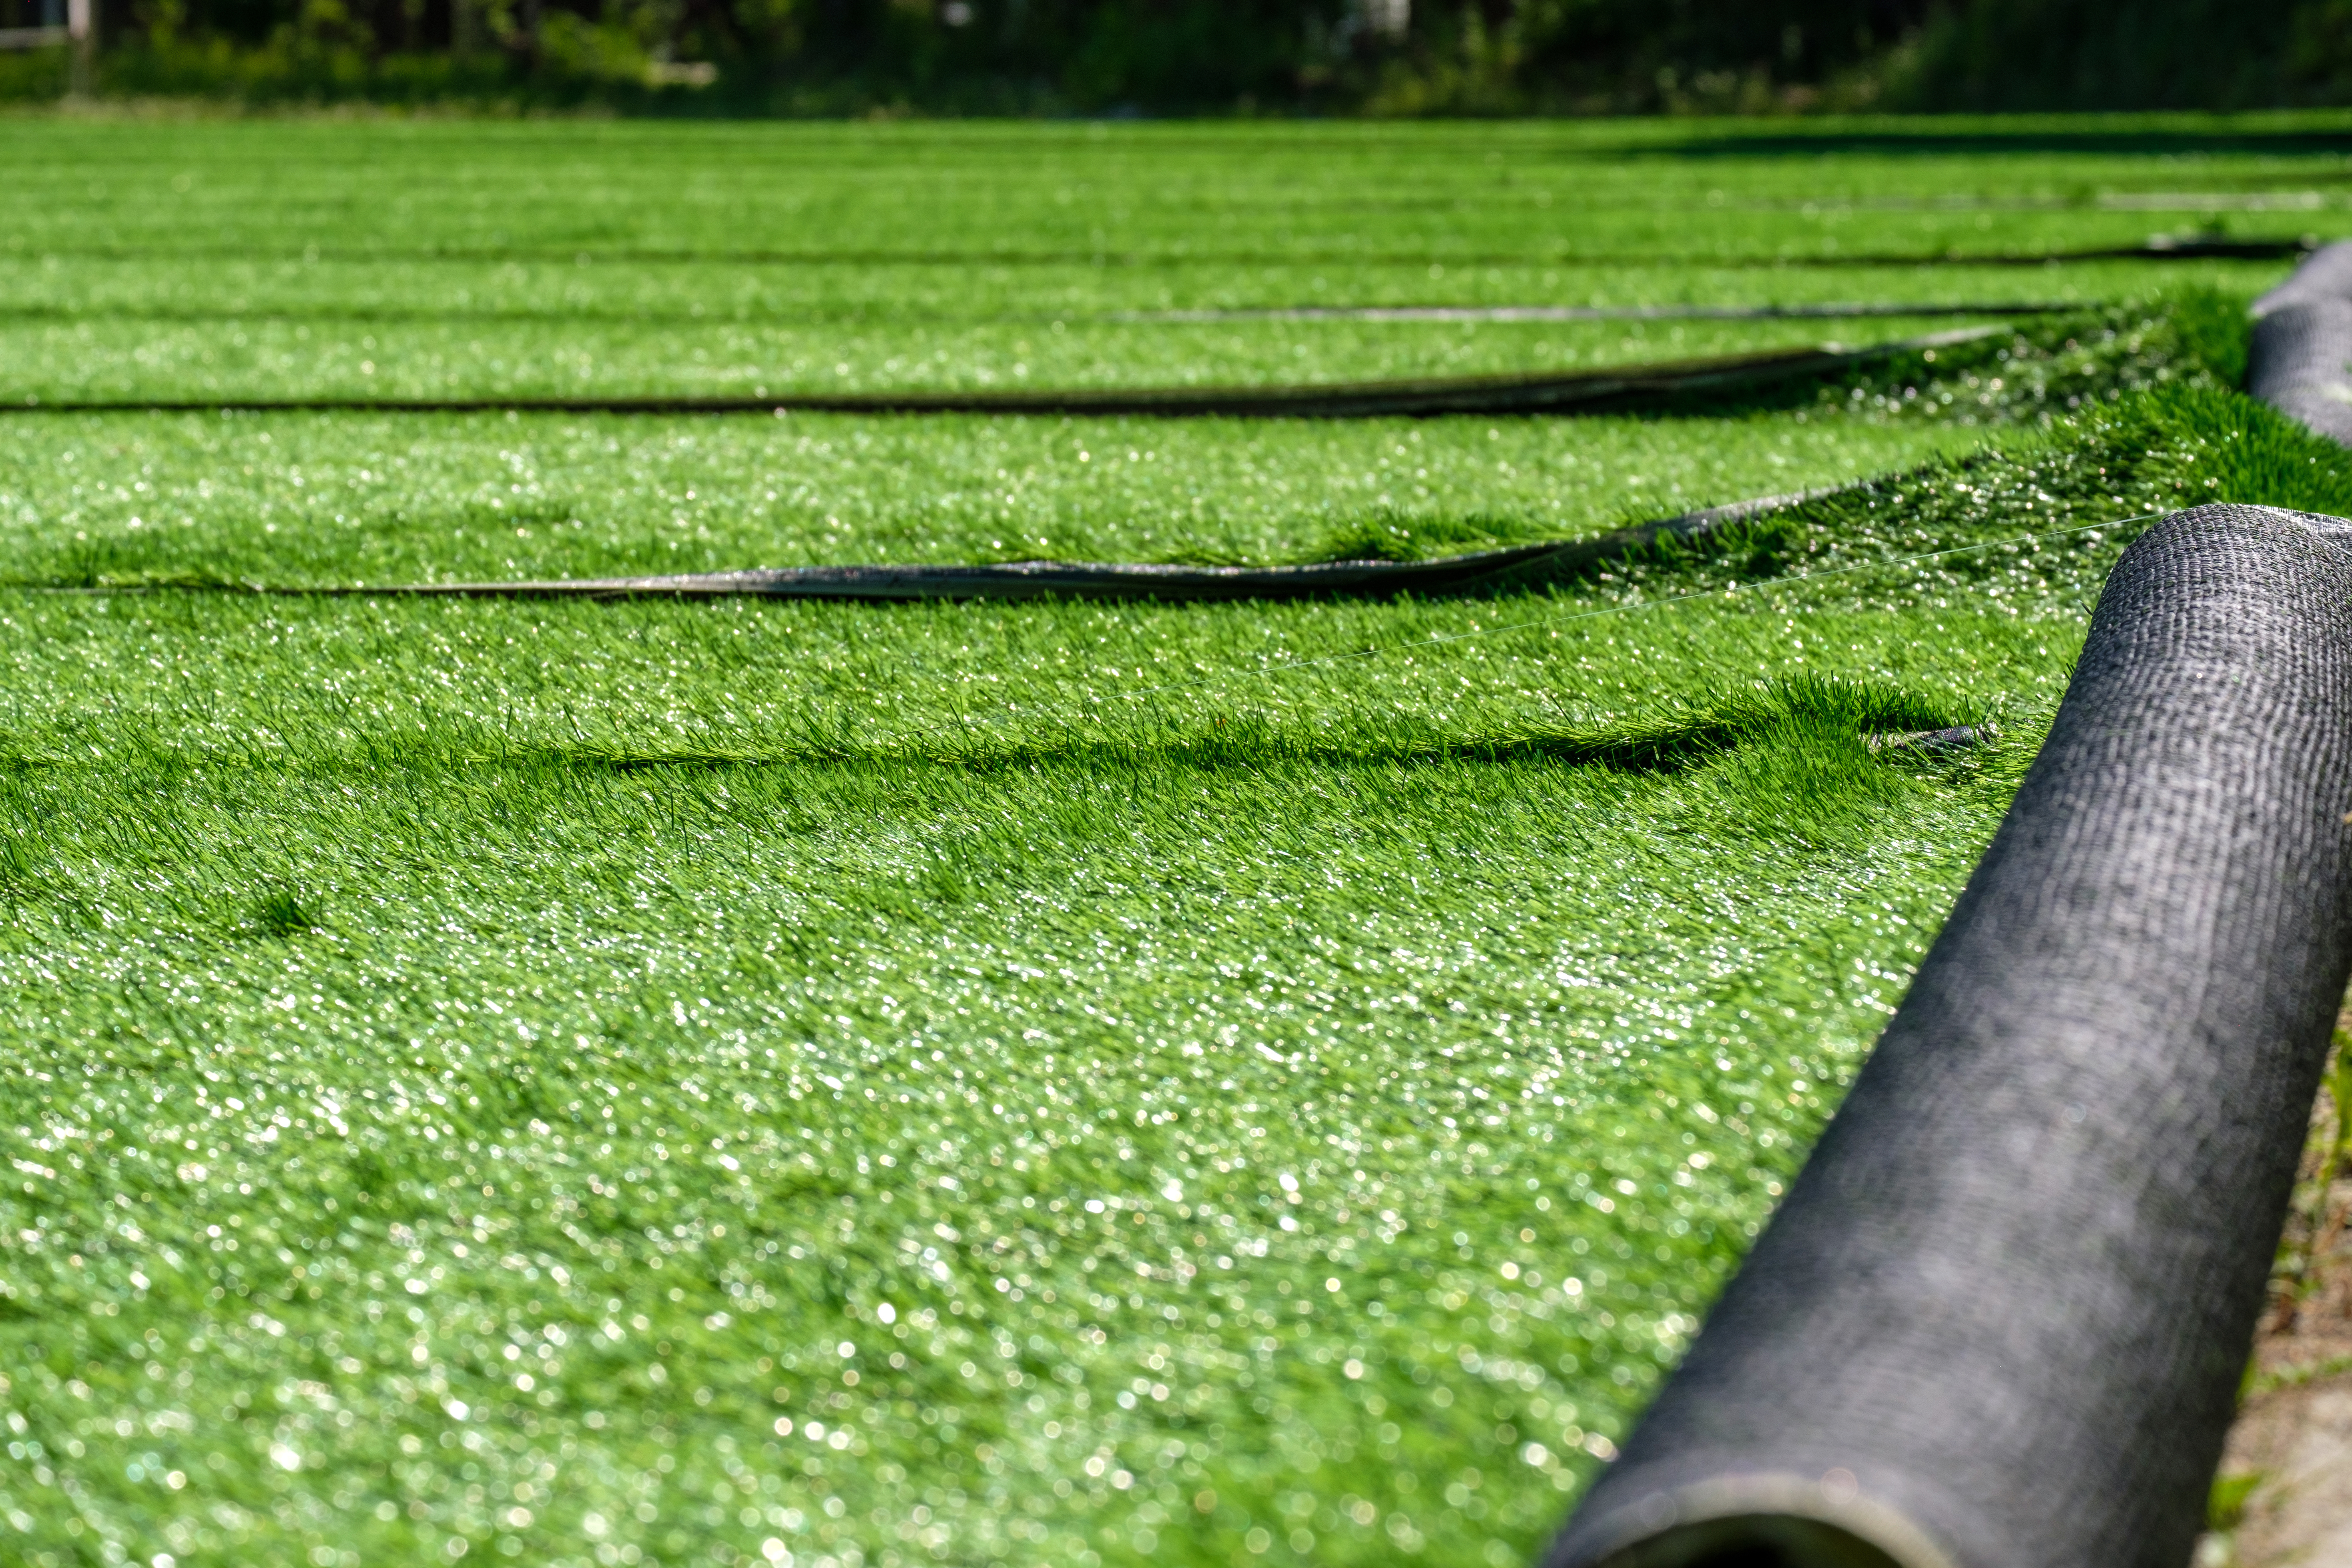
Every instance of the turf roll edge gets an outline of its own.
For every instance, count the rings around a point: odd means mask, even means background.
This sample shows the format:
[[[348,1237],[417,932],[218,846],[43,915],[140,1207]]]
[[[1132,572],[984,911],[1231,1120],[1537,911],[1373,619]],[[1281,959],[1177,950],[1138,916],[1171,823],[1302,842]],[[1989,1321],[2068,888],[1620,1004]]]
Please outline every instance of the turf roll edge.
[[[2352,948],[2352,522],[2268,509],[2218,504],[2167,517],[2126,551],[2102,592],[2080,662],[2038,758],[1872,1057],[1682,1366],[1553,1545],[1546,1568],[2176,1568],[2189,1562],[2247,1357]]]
[[[634,577],[310,588],[262,587],[270,594],[462,597],[712,598],[739,596],[861,600],[1059,598],[1164,601],[1309,598],[1326,596],[1466,593],[1524,585],[1661,550],[1704,545],[1735,525],[1812,498],[1816,491],[1732,502],[1578,540],[1549,541],[1420,561],[1346,560],[1263,567],[1150,563],[1078,563],[1042,560],[989,563],[821,565]]]
[[[1671,407],[1687,399],[1715,397],[1843,374],[1905,355],[1978,342],[2007,330],[1987,323],[1855,347],[1833,343],[1576,372],[1543,372],[1302,385],[1127,387],[983,391],[787,392],[772,396],[697,396],[659,394],[616,396],[460,396],[436,398],[253,398],[45,400],[37,395],[0,402],[0,414],[288,412],[393,414],[537,413],[665,416],[826,413],[880,415],[978,414],[1005,416],[1359,419],[1482,415],[1590,414]]]
[[[2253,301],[2256,321],[2248,346],[2248,394],[2341,444],[2352,445],[2352,242],[2336,242],[2314,252],[2285,281]]]

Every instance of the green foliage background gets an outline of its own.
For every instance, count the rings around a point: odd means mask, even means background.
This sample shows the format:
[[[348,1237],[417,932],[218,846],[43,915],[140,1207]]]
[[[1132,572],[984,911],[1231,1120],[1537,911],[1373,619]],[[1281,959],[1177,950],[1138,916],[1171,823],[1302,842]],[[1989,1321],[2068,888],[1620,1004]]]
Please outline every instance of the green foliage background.
[[[340,101],[731,115],[910,112],[980,114],[1791,112],[1820,109],[1941,110],[2234,109],[2340,104],[2352,93],[2352,4],[2330,0],[2242,8],[2208,0],[130,0],[108,14],[92,89],[105,96],[215,98],[257,104]],[[70,78],[65,49],[0,55],[0,99],[54,100]],[[0,27],[55,20],[60,0],[0,0]]]

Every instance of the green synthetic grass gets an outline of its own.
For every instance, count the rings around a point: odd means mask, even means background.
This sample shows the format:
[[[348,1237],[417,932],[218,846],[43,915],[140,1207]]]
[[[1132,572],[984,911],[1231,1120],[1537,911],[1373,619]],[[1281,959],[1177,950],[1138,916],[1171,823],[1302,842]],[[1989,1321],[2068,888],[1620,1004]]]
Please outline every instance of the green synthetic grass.
[[[401,399],[478,396],[529,398],[760,397],[802,393],[1265,385],[1535,372],[1567,372],[1809,346],[1846,335],[1809,321],[1713,322],[1466,323],[1445,334],[1419,322],[1077,323],[1041,321],[930,327],[672,327],[653,339],[642,326],[547,321],[520,327],[383,322],[337,330],[280,321],[208,327],[111,321],[16,329],[13,355],[58,368],[22,384],[26,400],[134,402],[143,397]],[[1874,335],[1888,338],[1951,325],[1943,320],[1870,322]]]
[[[1202,258],[1464,264],[1499,255],[1693,265],[1869,256],[2001,256],[2141,243],[2150,232],[2300,233],[2343,208],[2334,183],[2346,121],[2335,116],[2107,126],[1816,121],[1809,125],[1586,122],[1455,125],[934,124],[776,127],[746,125],[184,122],[147,128],[60,119],[11,121],[24,156],[8,247],[36,256],[177,252],[234,262],[346,253],[558,259],[629,253],[693,263],[749,257],[961,259]]]
[[[5,967],[21,1000],[9,1280],[16,1409],[45,1445],[12,1496],[36,1554],[104,1538],[226,1563],[328,1550],[401,1562],[467,1540],[554,1562],[627,1544],[661,1562],[777,1551],[1031,1560],[1276,1554],[1475,1561],[1535,1542],[1682,1342],[1854,1065],[2031,752],[2109,546],[1896,569],[1501,634],[1258,682],[1247,671],[1273,647],[1306,655],[1705,586],[1736,563],[1654,564],[1576,603],[1139,608],[393,605],[17,595],[8,609]],[[1998,718],[2011,739],[1976,763],[1902,767],[1870,758],[1859,731]],[[2107,503],[2068,449],[1969,483]],[[1133,664],[1225,671],[1207,689],[1118,701]]]
[[[284,584],[581,576],[859,561],[1296,559],[1329,549],[1335,533],[1370,522],[1436,525],[1471,512],[1548,537],[1568,537],[1705,505],[1844,482],[1967,443],[1959,430],[1906,431],[1858,419],[1807,424],[1729,417],[1694,429],[1632,419],[1321,423],[930,417],[881,420],[824,416],[703,419],[132,416],[23,417],[10,428],[29,438],[0,447],[0,575],[24,584],[201,576]]]
[[[2248,293],[2275,265],[2222,262],[1922,267],[1953,253],[1992,262],[2212,226],[2292,237],[2341,207],[2325,121],[2158,157],[2031,139],[1877,146],[1828,133],[1746,146],[1742,135],[1604,125],[1444,127],[807,127],[788,140],[752,127],[541,126],[184,124],[145,135],[110,126],[37,121],[11,127],[18,174],[0,204],[0,352],[14,402],[24,397],[583,395],[1346,380],[1598,365],[1916,330],[1922,323],[1125,322],[1123,312],[1310,304],[2114,301],[2192,278]]]
[[[1283,1554],[1465,1561],[1534,1542],[1676,1351],[1871,1035],[2002,793],[1878,769],[1848,734],[1794,724],[1700,788],[1538,763],[1059,767],[992,776],[867,768],[678,772],[478,765],[457,779],[150,773],[19,778],[7,808],[42,826],[5,963],[20,1002],[19,1174],[10,1264],[15,1409],[47,1441],[9,1489],[31,1552],[73,1550],[68,1526],[194,1561],[287,1560],[317,1548],[415,1562],[462,1538],[559,1562],[619,1541],[660,1562],[759,1554],[1085,1561]],[[1792,786],[1811,791],[1812,819],[1785,826],[1754,802]],[[1874,823],[1909,805],[1902,841],[1863,848]],[[1563,858],[1624,867],[1559,885]]]
[[[151,416],[12,416],[0,483],[0,969],[14,998],[0,1088],[2,1554],[37,1564],[791,1563],[799,1568],[1411,1561],[1499,1568],[1535,1551],[1672,1363],[1835,1103],[2032,756],[2105,573],[2147,512],[2210,498],[2352,510],[2352,460],[2228,393],[2245,298],[2279,267],[2016,269],[2096,307],[1956,354],[1738,407],[1637,419],[1364,423]],[[583,249],[672,255],[639,317],[625,289],[578,305],[648,367],[740,284],[717,253],[824,251],[849,260],[764,264],[780,317],[865,287],[827,341],[881,345],[931,310],[968,345],[1013,289],[986,257],[1070,249],[1056,309],[1248,303],[1256,256],[1353,300],[1486,251],[1536,259],[1649,251],[1591,289],[1667,300],[1708,256],[2130,240],[2166,220],[2102,203],[2188,189],[2299,200],[2327,160],[2294,143],[2166,160],[2105,150],[1741,152],[1673,128],[755,128],[37,124],[0,247],[61,289],[0,333],[8,387],[92,377],[202,395],[202,353],[265,316],[345,344],[375,331],[362,285],[314,274],[303,251],[389,254],[377,281],[425,332],[475,331],[435,269],[465,247],[513,251],[517,343],[576,342],[539,271]],[[1204,605],[396,602],[139,589],[172,583],[323,584],[989,556],[1299,560],[1357,545],[1401,555],[1591,531],[1693,506],[1801,488],[1830,490],[1709,545],[1486,599]],[[1236,323],[1190,336],[1118,323],[1119,374],[1223,377],[1202,343],[1297,342]],[[1996,744],[1941,761],[1870,752],[1866,733],[1993,721]],[[1755,266],[1703,285],[1758,303],[1811,273]],[[325,352],[271,372],[307,390],[345,374]],[[1929,287],[1933,272],[1853,269],[1836,286]],[[866,275],[855,251],[964,258]],[[432,373],[475,391],[492,350]]]
[[[8,1332],[19,1352],[11,1402],[48,1444],[10,1494],[36,1551],[71,1549],[66,1523],[199,1562],[334,1551],[415,1561],[458,1536],[554,1562],[618,1541],[664,1562],[790,1549],[1034,1560],[1250,1555],[1253,1539],[1299,1556],[1476,1558],[1536,1540],[1672,1356],[1861,1051],[2004,796],[2000,771],[1894,768],[1868,758],[1838,694],[1732,719],[1749,742],[1688,773],[1657,773],[1644,677],[1659,657],[1808,668],[1776,616],[1580,646],[1583,683],[1619,689],[1633,721],[1555,738],[1619,765],[1565,766],[1518,742],[1553,690],[1517,693],[1517,726],[1461,724],[1460,678],[1505,673],[1469,648],[1426,681],[1375,682],[1359,721],[1200,702],[1188,736],[1133,717],[1110,742],[1045,715],[1037,756],[923,757],[947,726],[910,713],[860,754],[859,617],[765,605],[613,616],[592,606],[224,605],[196,648],[165,605],[49,597],[13,605],[9,889],[0,962],[20,1000]],[[1969,640],[1999,670],[1869,712],[1905,724],[1968,719],[2061,671],[2070,628],[1986,617]],[[1026,644],[1047,704],[1080,611],[1054,630],[997,623]],[[1803,625],[1850,647],[1917,629],[1861,615]],[[1713,711],[1671,728],[1706,752],[1732,738]],[[805,759],[730,767],[707,754],[756,745]],[[977,630],[951,613],[926,628],[961,652]]]
[[[1727,501],[1832,487],[1974,444],[1978,429],[2038,424],[2179,378],[2236,378],[2243,351],[2214,321],[2240,311],[2238,299],[2190,288],[2149,304],[2044,321],[2010,335],[1773,394],[1783,410],[1678,418],[1481,418],[1347,422],[817,416],[719,417],[278,415],[17,415],[27,438],[0,453],[0,581],[56,585],[208,580],[286,585],[592,576],[863,561],[1402,559],[1585,533]]]

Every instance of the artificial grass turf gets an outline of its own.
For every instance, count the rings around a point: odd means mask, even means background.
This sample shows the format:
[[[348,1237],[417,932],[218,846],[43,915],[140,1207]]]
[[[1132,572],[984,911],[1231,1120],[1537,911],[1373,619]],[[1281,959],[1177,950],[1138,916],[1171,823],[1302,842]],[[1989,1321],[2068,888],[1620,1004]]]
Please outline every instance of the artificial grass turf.
[[[1695,798],[1638,776],[1542,766],[1054,769],[990,777],[815,769],[678,776],[485,768],[459,780],[227,777],[20,780],[11,797],[71,860],[87,839],[127,880],[61,903],[63,865],[30,865],[21,920],[82,911],[17,946],[22,1197],[12,1197],[12,1408],[39,1447],[8,1489],[29,1560],[105,1542],[194,1562],[421,1559],[459,1539],[541,1562],[815,1560],[1496,1559],[1527,1550],[1675,1351],[1855,1058],[2001,796],[1873,773],[1851,738],[1794,734],[1744,759],[1747,790],[1846,782],[1849,834],[1906,795],[1933,802],[1897,841],[1833,855],[1759,833],[1732,858],[1687,831]],[[227,881],[198,925],[130,884],[205,873],[171,852],[138,868],[120,845],[204,841]],[[1598,862],[1570,890],[1555,879],[1563,854]],[[233,867],[244,845],[273,862],[261,879]]]
[[[1727,761],[1685,778],[1527,761],[1298,758],[1262,741],[1221,756],[1088,755],[1008,768],[910,760],[647,769],[551,726],[536,759],[465,762],[488,731],[431,710],[453,670],[508,694],[539,651],[509,605],[415,617],[341,604],[208,627],[258,685],[164,673],[142,659],[183,640],[142,605],[44,599],[17,669],[5,968],[19,1002],[6,1259],[14,1411],[39,1447],[8,1493],[28,1559],[108,1542],[189,1562],[415,1559],[459,1539],[541,1560],[724,1561],[786,1551],[835,1561],[1395,1556],[1475,1562],[1525,1550],[1668,1359],[1803,1145],[2004,795],[1998,778],[1889,769],[1802,705]],[[640,627],[656,669],[720,697],[756,683],[661,645],[711,629],[671,606]],[[2063,658],[2005,619],[1987,636],[2048,676]],[[370,617],[396,643],[319,658]],[[610,647],[588,615],[532,616]],[[380,710],[362,670],[422,700]]]
[[[487,398],[785,397],[791,395],[1283,385],[1517,373],[1571,373],[1633,364],[1813,347],[1829,336],[1816,321],[1466,323],[1451,331],[1392,322],[1218,323],[1028,322],[901,327],[684,326],[652,335],[641,325],[337,322],[336,328],[275,321],[195,327],[113,321],[21,330],[0,348],[27,370],[16,378],[25,399],[51,403]],[[1873,321],[1864,342],[1987,321]]]
[[[546,1562],[1421,1559],[1497,1563],[1531,1547],[1672,1357],[1816,1129],[1996,817],[2054,696],[2112,540],[2017,546],[1778,587],[1733,559],[1649,563],[1544,602],[1194,607],[420,605],[16,595],[7,607],[5,968],[19,1002],[5,1254],[23,1471],[6,1502],[28,1560],[120,1547],[193,1562],[414,1559],[462,1542]],[[2000,536],[2024,497],[2107,517],[2229,458],[2238,483],[2342,488],[2343,469],[2235,399],[2182,392],[2044,450],[1812,502],[1778,545],[1819,569],[1895,544]],[[1252,680],[1259,658],[1708,588],[1708,596]],[[1872,759],[1857,731],[2000,716],[2011,737],[1986,758],[1920,768]],[[1143,655],[1223,679],[1137,702],[1103,701]],[[1761,710],[1738,695],[1759,675],[1790,679]]]
[[[0,966],[17,997],[0,1134],[15,1164],[0,1234],[13,1472],[0,1510],[24,1559],[366,1563],[485,1552],[547,1563],[1418,1560],[1497,1564],[1530,1551],[1655,1382],[1805,1148],[1998,815],[2063,679],[2087,602],[2131,524],[2000,543],[2211,496],[2344,508],[2342,461],[2218,393],[2133,391],[2211,374],[2186,295],[2095,342],[2034,335],[1735,419],[1281,426],[1123,423],[102,418],[19,422],[0,621]],[[535,128],[202,128],[161,162],[144,132],[43,126],[74,199],[13,209],[36,261],[138,250],[161,299],[234,298],[216,258],[354,248],[912,247],[1237,250],[1303,258],[1349,294],[1396,265],[1645,243],[1766,261],[1787,251],[2134,237],[2159,222],[2065,184],[2178,189],[2184,165],[2059,156],[1752,158],[1638,127],[1647,162],[1511,129],[1349,141],[1175,132],[1087,176],[1142,191],[1111,218],[1060,197],[1088,132],[816,131]],[[1566,531],[1881,469],[1905,472],[1798,507],[1722,550],[1488,601],[1265,606],[380,604],[37,592],[38,584],[218,576],[287,583],[1001,553],[1305,555],[1373,529],[1399,553],[1527,527]],[[1858,732],[1995,718],[2005,739],[1956,763],[1874,760]],[[1556,164],[1578,221],[1465,184],[1464,149]],[[2241,197],[2294,191],[2322,165],[2289,142],[2186,166]],[[651,345],[722,295],[683,283],[643,323]],[[1709,189],[1790,206],[1711,226]],[[1169,285],[1170,304],[1233,294],[1233,272]],[[1966,465],[1937,461],[1990,426],[2011,449]],[[1859,205],[1962,195],[1949,214]],[[68,338],[7,365],[51,374]]]
[[[296,140],[268,125],[17,126],[20,177],[0,199],[0,352],[9,398],[554,395],[1336,380],[1599,365],[1810,341],[1825,334],[1806,323],[1149,322],[1112,319],[1139,311],[1296,304],[2049,300],[2108,302],[2192,279],[2244,293],[2276,265],[2200,261],[1994,266],[2057,248],[2136,244],[2155,229],[2232,221],[2295,233],[2329,209],[2335,121],[2224,128],[2168,161],[1983,137],[1960,148],[1864,126],[1757,145],[1698,127],[1324,128],[1314,135],[1221,127],[842,128],[310,126]],[[1936,263],[1957,251],[1985,266],[1858,266],[1870,257]]]
[[[201,577],[289,584],[583,576],[866,560],[946,562],[1012,558],[1283,560],[1315,552],[1338,530],[1476,515],[1563,537],[1731,500],[1844,482],[1963,445],[1966,432],[1848,419],[1804,424],[1730,417],[1696,426],[1633,419],[1267,422],[929,417],[885,420],[824,416],[709,419],[463,416],[421,417],[129,416],[22,417],[14,428],[35,438],[0,449],[0,531],[14,537],[0,572],[24,584]]]
[[[1914,268],[1826,264],[1767,268],[1662,260],[1609,263],[1492,258],[1456,267],[1403,256],[1318,262],[1171,258],[1161,263],[1012,262],[949,254],[929,263],[707,258],[660,262],[590,256],[504,261],[410,256],[380,259],[323,256],[42,255],[0,247],[8,323],[133,321],[199,326],[275,321],[320,327],[352,321],[525,328],[554,322],[698,330],[721,325],[851,328],[919,324],[941,328],[1025,324],[1039,331],[1097,321],[1183,324],[1181,312],[1309,308],[1513,305],[1750,307],[1864,303],[1949,306],[2018,301],[2084,305],[2142,295],[2155,284],[2250,282],[2276,275],[2276,261],[2084,261],[2031,267],[1958,262]]]
[[[1096,261],[1135,257],[1358,261],[1402,255],[1426,266],[1504,258],[1770,262],[1883,254],[1926,259],[2137,244],[2150,232],[2214,217],[2294,235],[2330,210],[2345,121],[2321,117],[2110,125],[2104,148],[2063,127],[2039,139],[2018,127],[1825,122],[1767,139],[1704,123],[1439,126],[924,125],[827,127],[387,123],[304,126],[298,136],[266,122],[152,125],[32,121],[11,126],[22,172],[11,194],[10,249],[33,257],[153,255],[236,260],[365,253],[527,260],[643,255],[698,262],[732,258]]]
[[[174,398],[702,395],[1318,382],[1597,367],[1843,341],[1876,341],[1997,318],[2000,303],[2099,305],[2196,282],[2249,295],[2277,274],[2275,263],[2090,263],[2032,269],[1958,267],[1929,271],[1808,268],[1769,274],[1653,263],[1612,267],[1176,264],[1147,273],[1087,266],[1050,268],[595,263],[198,261],[175,257],[14,258],[0,251],[0,353],[15,367],[7,401]],[[1166,319],[1168,311],[1296,306],[1474,305],[1731,306],[1957,302],[1993,307],[1995,314],[1823,321],[1204,321]]]
[[[17,534],[0,580],[49,584],[209,581],[283,585],[592,576],[833,563],[1013,559],[1274,561],[1358,555],[1406,556],[1582,533],[1736,500],[1828,487],[1965,448],[1976,428],[2037,424],[2183,376],[2234,380],[2243,366],[2237,297],[2190,288],[2156,300],[2039,321],[2015,334],[1873,366],[1830,384],[1766,393],[1780,410],[1646,418],[1276,421],[816,416],[769,417],[17,415],[39,437],[0,457],[0,539]]]

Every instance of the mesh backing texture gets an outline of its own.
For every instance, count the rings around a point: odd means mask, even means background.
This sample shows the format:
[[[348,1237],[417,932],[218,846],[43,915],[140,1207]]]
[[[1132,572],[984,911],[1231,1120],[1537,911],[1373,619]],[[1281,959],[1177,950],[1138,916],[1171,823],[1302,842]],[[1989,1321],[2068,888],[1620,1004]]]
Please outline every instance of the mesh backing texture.
[[[2211,505],[2165,519],[2126,551],[2102,594],[2082,658],[2046,743],[1874,1055],[1685,1363],[1549,1552],[1547,1568],[2180,1568],[2189,1556],[2250,1344],[2352,946],[2352,523],[2268,509]]]
[[[2251,309],[2258,319],[2292,305],[2352,299],[2352,242],[2338,242],[2320,247],[2309,255],[2284,281],[2257,299]]]
[[[2339,242],[2315,252],[2288,279],[2256,300],[2252,308],[2257,318],[2249,349],[2248,394],[2343,444],[2352,445],[2352,243]]]

